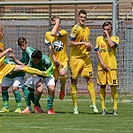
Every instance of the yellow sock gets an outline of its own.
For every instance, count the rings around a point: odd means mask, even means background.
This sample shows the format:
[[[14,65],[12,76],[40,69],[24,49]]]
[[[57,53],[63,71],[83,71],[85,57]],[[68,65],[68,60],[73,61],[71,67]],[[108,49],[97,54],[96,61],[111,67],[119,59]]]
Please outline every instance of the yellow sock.
[[[105,90],[106,92],[105,88],[100,87],[100,97],[102,109],[106,109],[105,104],[105,99],[106,94]]]
[[[39,75],[43,76],[43,75],[42,71],[39,70],[31,67],[25,66],[24,68],[24,72],[25,72],[32,75]]]
[[[111,90],[113,100],[114,104],[114,105],[113,109],[116,110],[117,110],[118,98],[118,92],[116,86],[112,86],[114,87],[111,86]]]
[[[65,90],[66,83],[67,77],[67,75],[66,75],[62,77],[60,77],[61,85],[61,89],[64,90]]]
[[[90,94],[92,104],[95,105],[96,103],[95,104],[96,98],[95,94],[94,83],[92,82],[88,82],[87,84],[88,90]]]
[[[73,106],[77,106],[76,94],[77,92],[77,86],[72,84],[70,85],[72,98],[73,102]]]

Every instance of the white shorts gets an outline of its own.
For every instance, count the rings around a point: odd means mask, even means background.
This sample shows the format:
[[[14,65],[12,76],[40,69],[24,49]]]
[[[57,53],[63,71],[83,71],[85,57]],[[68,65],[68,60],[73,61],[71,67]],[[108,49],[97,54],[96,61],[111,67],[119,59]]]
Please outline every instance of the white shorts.
[[[31,77],[26,81],[24,85],[28,86],[28,87],[36,89],[36,84],[42,77],[37,76],[35,77],[31,76],[33,77]],[[53,85],[55,86],[55,80],[52,74],[49,78],[45,78],[42,82],[42,85],[44,82],[46,86]]]
[[[11,86],[22,87],[22,86],[24,83],[24,77],[18,77],[12,78],[4,77],[2,82],[2,86]]]

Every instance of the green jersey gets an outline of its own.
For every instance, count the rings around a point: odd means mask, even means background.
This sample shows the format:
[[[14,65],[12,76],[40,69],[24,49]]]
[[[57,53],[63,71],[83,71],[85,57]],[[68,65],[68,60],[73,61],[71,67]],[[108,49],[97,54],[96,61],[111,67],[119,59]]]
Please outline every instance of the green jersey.
[[[36,50],[35,49],[29,46],[27,46],[26,50],[22,52],[22,58],[20,60],[24,65],[28,65],[31,59],[31,57],[32,53]]]
[[[22,58],[20,60],[24,65],[28,65],[31,59],[31,56],[33,52],[35,49],[29,46],[27,46],[26,50],[22,52]],[[24,76],[25,76],[25,73],[21,71],[17,72],[13,72],[10,74],[6,75],[6,77],[11,78],[19,77]],[[8,64],[17,64],[11,59],[13,58],[7,58],[6,60],[5,58],[5,63]]]
[[[42,71],[46,71],[52,66],[52,62],[48,56],[44,55],[42,55],[42,59],[38,64],[34,64],[32,60],[30,61],[29,66],[34,68],[38,68],[37,69]],[[54,71],[51,71],[51,75],[53,72]]]

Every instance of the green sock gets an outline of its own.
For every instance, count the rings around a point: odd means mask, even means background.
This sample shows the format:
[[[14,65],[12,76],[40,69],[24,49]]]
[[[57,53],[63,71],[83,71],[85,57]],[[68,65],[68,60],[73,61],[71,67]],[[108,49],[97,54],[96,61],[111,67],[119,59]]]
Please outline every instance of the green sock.
[[[48,95],[47,102],[47,110],[50,110],[52,108],[53,104],[54,98],[53,98],[49,96]]]
[[[34,90],[29,90],[30,92],[30,99],[33,103],[34,104],[35,103],[34,96],[35,98],[34,94]]]
[[[9,108],[8,104],[9,98],[8,91],[7,90],[3,90],[2,88],[2,99],[4,103],[4,107],[8,109]]]
[[[40,97],[38,97],[35,93],[34,96],[34,101],[35,99],[34,103],[36,106],[40,106],[39,101],[40,101]]]
[[[20,90],[15,90],[13,91],[14,93],[15,99],[17,104],[17,108],[18,108],[22,109],[21,100],[21,95],[19,91]]]
[[[23,86],[22,89],[23,90],[26,103],[26,106],[31,106],[30,95],[30,91],[29,91],[27,86]]]

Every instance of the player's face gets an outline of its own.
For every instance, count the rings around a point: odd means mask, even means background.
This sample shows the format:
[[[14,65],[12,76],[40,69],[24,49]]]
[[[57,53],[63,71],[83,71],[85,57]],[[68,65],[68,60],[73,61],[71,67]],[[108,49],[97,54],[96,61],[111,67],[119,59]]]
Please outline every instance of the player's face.
[[[84,26],[85,24],[86,18],[87,20],[87,16],[88,15],[84,14],[81,13],[78,17],[77,21],[78,20],[79,25]]]
[[[55,25],[56,23],[56,21],[55,20],[51,20],[52,29]]]
[[[112,32],[112,28],[111,25],[107,25],[109,26],[104,26],[103,31],[103,32],[106,37],[107,33],[111,36]]]
[[[24,43],[20,45],[21,50],[24,51],[26,50],[27,45],[24,41]]]
[[[41,60],[41,59],[36,58],[32,58],[32,60],[34,64],[38,64]]]

